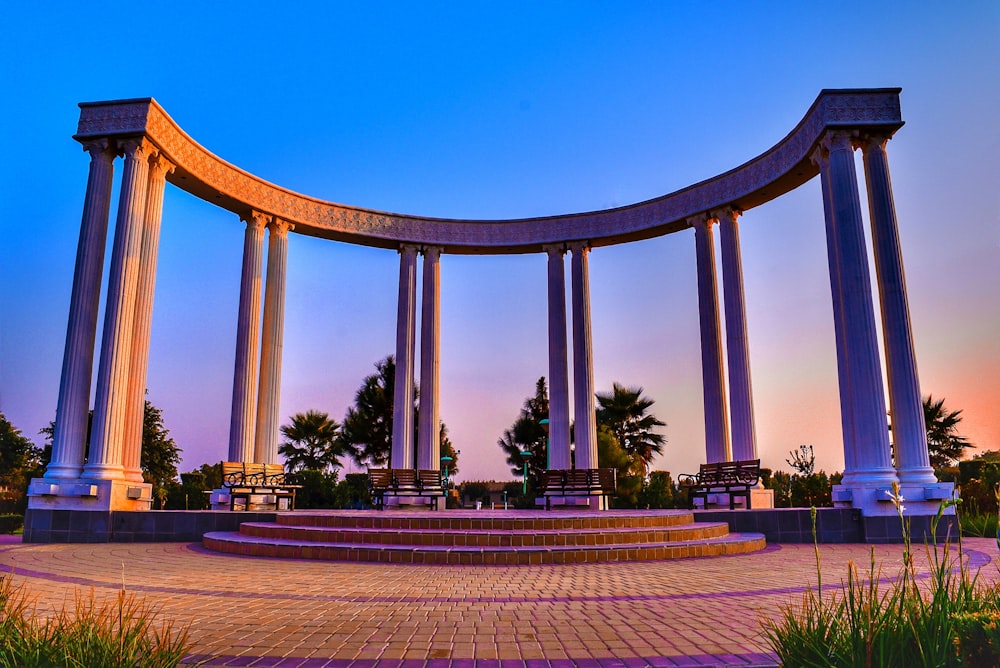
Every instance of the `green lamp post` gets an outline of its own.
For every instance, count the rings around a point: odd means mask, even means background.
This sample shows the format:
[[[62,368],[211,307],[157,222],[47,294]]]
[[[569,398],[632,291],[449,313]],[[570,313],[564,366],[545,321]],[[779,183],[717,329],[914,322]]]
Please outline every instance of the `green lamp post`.
[[[532,454],[530,451],[521,451],[519,454],[522,456],[524,464],[523,465],[523,489],[522,493],[526,498],[527,490],[528,464],[528,461]]]

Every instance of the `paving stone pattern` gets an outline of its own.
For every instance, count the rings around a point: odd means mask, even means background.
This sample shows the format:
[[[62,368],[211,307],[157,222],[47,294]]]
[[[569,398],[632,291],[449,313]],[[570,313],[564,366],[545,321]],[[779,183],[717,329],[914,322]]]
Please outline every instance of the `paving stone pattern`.
[[[123,568],[127,588],[158,606],[161,617],[189,627],[194,652],[211,666],[283,666],[347,668],[533,668],[679,666],[775,666],[760,633],[760,619],[795,601],[816,581],[815,556],[811,545],[773,545],[755,554],[667,561],[533,566],[437,566],[323,562],[226,555],[207,551],[199,543],[96,544],[42,545],[0,540],[0,569],[10,570],[38,596],[40,613],[72,603],[75,592],[93,590],[98,598],[115,596],[121,585]],[[850,559],[865,566],[873,549],[885,575],[895,575],[902,562],[901,545],[840,544],[820,546],[825,583],[839,583]],[[966,539],[965,551],[984,579],[998,581],[996,541],[988,539]],[[923,570],[923,549],[916,549],[917,565]]]

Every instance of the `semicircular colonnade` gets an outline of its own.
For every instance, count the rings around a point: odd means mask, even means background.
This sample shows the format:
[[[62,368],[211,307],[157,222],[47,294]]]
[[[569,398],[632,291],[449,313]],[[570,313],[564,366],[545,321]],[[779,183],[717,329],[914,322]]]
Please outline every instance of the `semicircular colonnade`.
[[[31,508],[138,509],[150,507],[149,486],[140,482],[141,424],[162,197],[166,181],[246,221],[228,461],[269,463],[277,461],[277,451],[287,238],[288,232],[396,250],[400,253],[395,396],[396,410],[390,465],[395,468],[437,469],[439,460],[438,403],[440,261],[443,254],[548,254],[550,425],[550,469],[571,469],[568,328],[572,337],[576,468],[598,467],[591,344],[588,254],[594,248],[694,229],[701,336],[707,462],[757,459],[738,229],[742,213],[786,193],[818,175],[822,186],[838,364],[845,463],[844,482],[834,492],[836,503],[860,508],[865,515],[892,515],[885,493],[894,482],[903,485],[912,512],[933,512],[950,491],[938,483],[929,464],[898,235],[885,146],[902,124],[898,88],[823,90],[796,127],[770,150],[730,171],[661,197],[608,210],[512,220],[443,219],[382,212],[323,201],[271,184],[215,156],[187,135],[153,98],[83,103],[76,136],[91,156],[74,280],[50,466],[28,489]],[[863,150],[893,426],[895,458],[890,450],[885,421],[886,406],[854,152]],[[114,161],[124,157],[99,361],[90,456],[84,461],[105,243],[108,232]],[[720,230],[726,357],[723,351],[714,236],[715,224]],[[422,393],[419,426],[409,410],[418,358]],[[418,255],[423,257],[419,358],[416,351]],[[564,255],[571,252],[571,319],[567,318]]]

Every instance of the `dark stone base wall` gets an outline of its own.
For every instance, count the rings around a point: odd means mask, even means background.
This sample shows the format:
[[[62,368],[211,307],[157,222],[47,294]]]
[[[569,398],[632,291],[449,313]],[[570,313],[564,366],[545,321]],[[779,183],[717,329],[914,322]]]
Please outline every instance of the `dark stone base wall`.
[[[813,543],[813,528],[810,509],[800,508],[784,509],[744,510],[715,510],[695,511],[695,521],[706,521],[727,522],[732,532],[752,532],[763,533],[769,543]],[[847,508],[818,508],[816,520],[817,541],[821,543],[899,543],[903,541],[902,525],[898,516],[863,517],[858,510]],[[914,516],[906,518],[910,526],[911,539],[915,544],[931,540],[931,516]],[[937,542],[958,538],[958,525],[956,516],[942,516],[937,528]]]
[[[204,533],[212,531],[238,531],[240,522],[274,522],[276,512],[184,511],[101,511],[28,509],[25,516],[23,543],[96,543],[119,542],[189,542],[200,541]]]

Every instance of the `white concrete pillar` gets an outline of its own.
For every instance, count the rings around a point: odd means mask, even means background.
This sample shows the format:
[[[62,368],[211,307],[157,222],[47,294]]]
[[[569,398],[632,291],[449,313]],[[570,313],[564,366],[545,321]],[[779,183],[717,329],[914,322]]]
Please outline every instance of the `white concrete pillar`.
[[[271,217],[254,210],[246,221],[242,262],[240,296],[239,300],[232,407],[229,437],[228,462],[252,462],[254,458],[254,444],[256,425],[258,370],[261,320],[261,298],[263,278],[263,250],[264,228]]]
[[[711,214],[720,221],[720,235],[723,282],[730,402],[731,447],[733,460],[758,459],[755,433],[744,294],[738,222],[737,217],[743,213],[730,207]]]
[[[857,445],[854,427],[853,406],[850,396],[850,383],[846,347],[846,327],[842,302],[841,276],[831,191],[828,152],[825,147],[819,146],[810,158],[820,169],[820,178],[823,197],[824,211],[832,301],[838,373],[838,381],[845,465],[843,480],[844,485],[853,483],[857,468]]]
[[[568,371],[568,353],[564,261],[565,245],[543,246],[548,258],[548,317],[549,419],[548,468],[553,469],[571,469]]]
[[[937,480],[929,461],[922,397],[919,384],[898,228],[885,147],[888,137],[872,135],[864,138],[862,143],[881,310],[888,380],[892,430],[898,476],[901,484],[936,484]]]
[[[96,332],[114,169],[115,149],[106,138],[87,142],[82,146],[91,156],[74,276],[53,439],[51,459],[44,478],[59,479],[73,479],[79,477],[83,467],[86,440]]]
[[[144,138],[127,139],[121,145],[125,158],[109,279],[89,457],[82,475],[86,478],[116,480],[124,479],[123,455],[128,404],[127,400],[131,365],[131,349],[134,336],[134,320],[147,198],[150,145]]]
[[[690,218],[688,222],[695,229],[695,237],[701,347],[707,463],[732,460],[731,454],[725,402],[725,386],[722,355],[720,318],[718,304],[712,219],[707,214]]]
[[[287,235],[294,225],[273,217],[268,224],[268,251],[260,373],[254,458],[255,463],[276,463],[278,459],[278,443],[283,330],[287,256]]]
[[[854,161],[852,139],[847,132],[833,131],[823,140],[829,153],[830,200],[833,212],[845,329],[845,345],[856,446],[857,481],[862,484],[885,485],[897,480],[891,461],[885,402],[867,257]]]
[[[439,355],[440,343],[440,260],[441,248],[429,247],[424,249],[421,334],[420,404],[416,460],[418,469],[438,469],[440,465]]]
[[[160,154],[156,153],[150,159],[145,214],[143,223],[141,252],[134,317],[128,397],[128,412],[126,422],[123,462],[127,481],[143,482],[141,467],[141,452],[144,418],[145,396],[155,284],[163,198],[166,176],[175,166]]]
[[[394,468],[410,468],[414,466],[414,368],[416,329],[416,294],[417,250],[416,246],[405,244],[400,247],[400,270],[397,309],[397,323],[393,404],[393,426],[390,465]]]
[[[568,247],[572,252],[571,273],[573,320],[575,443],[575,467],[581,469],[598,467],[597,436],[593,368],[588,256],[590,249],[587,242],[571,242]]]

